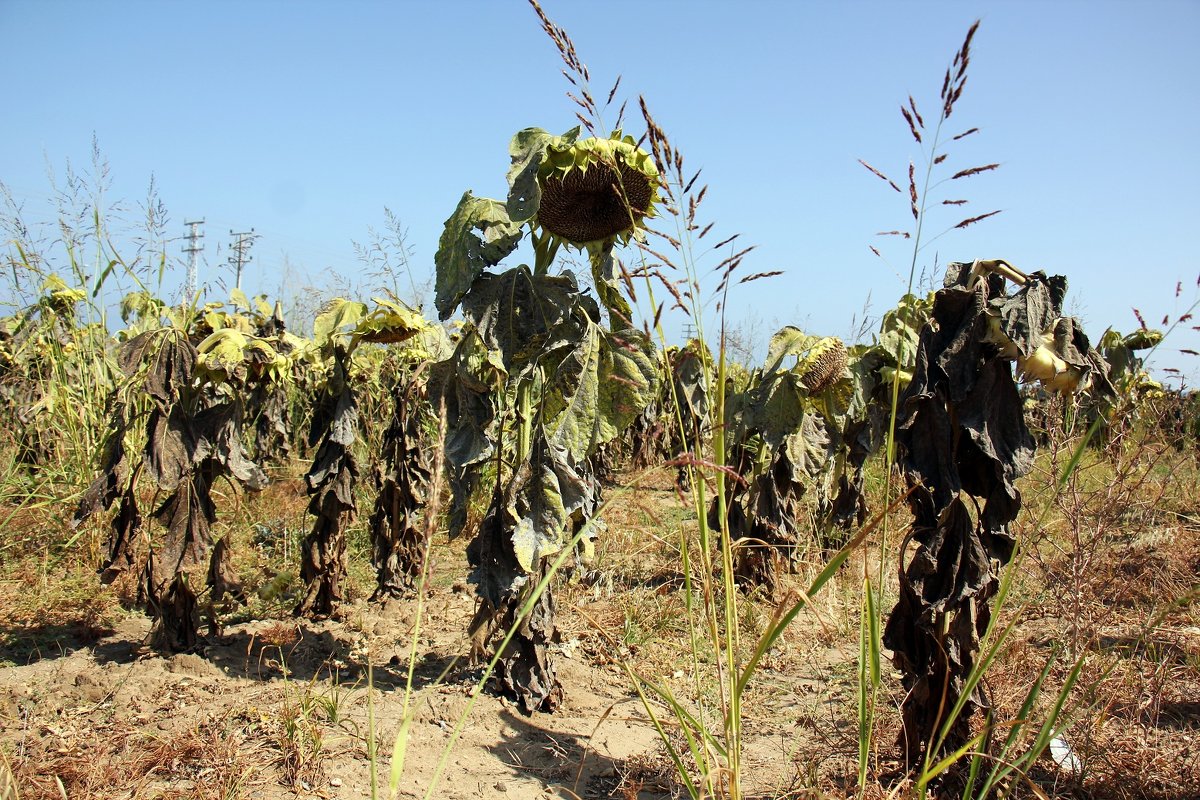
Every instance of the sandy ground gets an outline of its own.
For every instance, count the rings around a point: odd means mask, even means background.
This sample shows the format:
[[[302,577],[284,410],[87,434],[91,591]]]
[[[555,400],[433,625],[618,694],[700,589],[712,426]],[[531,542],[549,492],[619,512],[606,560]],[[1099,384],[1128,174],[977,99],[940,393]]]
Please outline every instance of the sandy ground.
[[[0,735],[25,769],[15,767],[24,797],[58,797],[57,778],[70,797],[286,797],[357,798],[373,796],[367,744],[371,712],[379,743],[378,795],[386,798],[392,749],[402,718],[415,599],[381,606],[358,602],[330,621],[256,621],[228,627],[198,654],[157,655],[143,646],[150,620],[135,612],[124,612],[117,624],[93,643],[46,652],[26,665],[0,669]],[[670,797],[669,764],[663,747],[623,669],[615,661],[603,637],[569,638],[558,647],[557,668],[566,690],[564,705],[552,714],[523,715],[506,699],[474,689],[482,671],[456,659],[469,649],[463,632],[475,608],[470,588],[457,583],[450,591],[429,592],[414,677],[413,716],[398,797],[423,797],[443,757],[447,758],[433,798]],[[746,758],[752,783],[765,790],[794,782],[795,732],[823,703],[842,703],[816,681],[775,678],[776,689],[749,710]],[[457,741],[446,754],[455,726],[475,698]],[[661,678],[686,694],[682,670]],[[768,689],[772,684],[770,669],[762,673]],[[372,663],[368,697],[366,662]],[[853,654],[830,651],[839,661]]]

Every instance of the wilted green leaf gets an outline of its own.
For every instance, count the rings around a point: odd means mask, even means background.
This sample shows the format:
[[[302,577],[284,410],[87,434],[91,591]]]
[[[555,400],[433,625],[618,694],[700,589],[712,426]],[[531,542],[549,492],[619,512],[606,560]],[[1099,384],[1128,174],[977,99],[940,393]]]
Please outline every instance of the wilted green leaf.
[[[326,348],[330,343],[332,337],[339,334],[347,334],[354,330],[367,312],[365,304],[339,297],[330,301],[316,318],[314,322],[313,340],[320,348]]]
[[[792,367],[792,363],[785,363],[785,359],[789,356],[799,358],[816,344],[821,337],[806,334],[799,328],[792,326],[786,326],[771,336],[764,370],[767,374]]]
[[[446,222],[435,258],[436,275],[435,290],[435,305],[441,319],[445,320],[452,314],[477,277],[487,268],[497,264],[517,247],[521,237],[521,226],[510,219],[503,203],[486,198],[477,198],[468,190],[462,197],[456,210]]]
[[[230,292],[230,301],[237,311],[242,312],[248,312],[252,308],[251,303],[244,291],[236,287]]]
[[[540,202],[540,187],[536,179],[538,169],[544,157],[546,144],[556,138],[544,130],[536,127],[524,129],[515,134],[510,143],[509,148],[512,164],[507,175],[510,190],[506,205],[508,215],[513,222],[521,222],[531,219],[537,212]]]
[[[539,436],[535,448],[517,476],[509,512],[516,521],[511,537],[514,552],[521,567],[528,573],[534,573],[542,559],[559,551],[564,544],[572,514],[581,507],[587,495],[587,489],[578,473],[569,465],[566,452],[550,443],[544,436]]]
[[[388,300],[377,298],[372,298],[377,307],[359,323],[357,331],[364,341],[380,343],[394,343],[406,340],[424,331],[429,325],[418,311]]]
[[[600,432],[597,443],[603,444],[616,438],[652,401],[658,394],[659,377],[653,356],[653,347],[642,331],[630,328],[609,332],[603,330],[599,380],[600,390]]]
[[[1132,350],[1137,351],[1151,348],[1158,345],[1163,339],[1164,335],[1161,331],[1147,328],[1143,328],[1135,331],[1124,338],[1124,344]]]
[[[552,350],[578,343],[588,323],[574,279],[569,273],[561,276],[535,275],[523,265],[500,274],[481,276],[463,301],[463,315],[474,325],[486,347],[499,352],[501,362],[510,374],[519,375],[532,368]]]

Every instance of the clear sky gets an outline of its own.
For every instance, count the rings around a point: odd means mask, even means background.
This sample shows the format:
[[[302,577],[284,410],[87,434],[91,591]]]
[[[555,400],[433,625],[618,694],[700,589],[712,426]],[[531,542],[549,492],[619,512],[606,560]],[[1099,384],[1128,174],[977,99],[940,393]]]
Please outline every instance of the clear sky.
[[[720,232],[757,245],[747,271],[785,270],[783,277],[747,285],[729,301],[730,318],[763,343],[776,327],[795,323],[814,333],[847,335],[868,299],[877,316],[903,293],[910,254],[907,243],[873,234],[911,224],[907,201],[860,167],[861,157],[905,184],[909,159],[922,160],[898,108],[911,92],[925,118],[935,117],[942,74],[972,21],[981,18],[966,89],[950,128],[982,128],[950,151],[948,170],[1000,161],[1002,169],[941,187],[936,199],[970,199],[930,226],[936,232],[966,216],[1004,209],[996,218],[947,235],[924,251],[921,264],[997,257],[1070,277],[1070,307],[1096,336],[1110,325],[1128,332],[1139,307],[1152,325],[1186,308],[1198,295],[1200,217],[1200,2],[952,2],[948,3],[652,2],[544,0],[547,12],[571,34],[600,94],[621,74],[622,96],[644,95],[658,121],[710,186],[702,215]],[[465,189],[503,199],[510,135],[530,125],[561,133],[575,124],[557,54],[525,2],[80,2],[0,0],[0,74],[6,75],[0,141],[0,178],[34,224],[55,218],[47,171],[89,170],[93,133],[111,169],[108,196],[135,218],[152,174],[170,215],[169,235],[183,236],[185,219],[206,218],[204,281],[221,278],[231,229],[261,233],[244,288],[284,294],[330,283],[333,272],[357,285],[364,271],[350,244],[383,227],[385,206],[407,227],[415,283],[428,282],[441,227]],[[1200,382],[1200,365],[1178,349],[1200,349],[1200,337],[1185,325],[1155,358]],[[163,289],[175,292],[183,273],[175,266]],[[181,241],[169,249],[182,265]]]

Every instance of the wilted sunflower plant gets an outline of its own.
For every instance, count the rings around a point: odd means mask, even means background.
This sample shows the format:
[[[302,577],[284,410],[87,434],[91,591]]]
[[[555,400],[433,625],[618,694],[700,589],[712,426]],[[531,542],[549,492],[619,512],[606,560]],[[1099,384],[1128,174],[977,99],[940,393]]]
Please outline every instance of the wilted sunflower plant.
[[[344,598],[343,585],[347,572],[345,530],[358,513],[355,494],[359,473],[357,458],[351,449],[360,435],[354,356],[362,345],[405,342],[428,330],[429,326],[418,312],[390,300],[375,299],[376,308],[370,310],[361,302],[335,298],[314,321],[314,347],[319,356],[319,393],[309,432],[308,445],[317,449],[304,481],[310,498],[308,511],[314,518],[313,527],[301,546],[301,579],[305,585],[303,597],[294,610],[294,614],[327,617]]]
[[[389,395],[393,400],[390,422],[382,438],[381,455],[373,471],[376,500],[369,522],[372,545],[372,563],[376,570],[377,586],[372,599],[379,601],[410,594],[418,589],[427,554],[429,526],[420,524],[432,491],[436,460],[430,447],[437,425],[436,415],[427,397],[428,365],[450,353],[449,341],[442,326],[429,326],[400,352]]]
[[[817,482],[817,532],[823,546],[829,548],[841,545],[855,524],[863,525],[869,512],[863,488],[865,465],[881,448],[886,438],[890,397],[896,382],[902,388],[910,381],[921,328],[928,319],[933,295],[925,298],[906,293],[894,307],[883,314],[878,332],[870,344],[857,344],[847,349],[847,381],[835,392],[822,396],[820,406],[831,429],[831,451],[822,480]]]
[[[732,468],[741,478],[727,482],[724,506],[714,497],[709,510],[709,526],[715,530],[726,530],[737,546],[734,569],[739,582],[776,591],[782,571],[790,569],[805,522],[800,500],[809,489],[822,485],[832,473],[828,466],[840,437],[828,410],[839,403],[834,396],[848,393],[847,350],[839,338],[810,336],[789,325],[772,336],[765,365],[754,372],[743,391],[725,390],[725,435]],[[720,520],[720,508],[725,508],[726,520]]]
[[[102,578],[108,582],[127,570],[140,568],[139,594],[154,620],[150,643],[159,650],[186,651],[198,646],[201,605],[196,584],[203,580],[209,589],[210,629],[218,629],[213,607],[226,594],[240,596],[241,590],[230,571],[228,547],[222,542],[213,547],[212,529],[217,517],[211,491],[222,477],[253,491],[262,488],[269,482],[263,470],[247,456],[242,444],[245,398],[255,383],[284,380],[288,362],[266,341],[247,331],[241,314],[222,311],[220,302],[197,309],[172,309],[137,296],[122,304],[134,322],[117,355],[124,378],[110,397],[108,427],[99,474],[81,498],[75,514],[75,524],[120,501],[109,531],[107,556],[101,566]],[[167,497],[150,515],[165,531],[152,537],[143,557],[139,543],[151,533],[144,526],[135,483],[143,472]],[[141,449],[142,459],[130,456]]]
[[[1060,276],[1026,275],[1000,259],[949,264],[944,287],[935,294],[930,320],[921,331],[914,372],[900,397],[896,434],[898,463],[906,477],[913,522],[902,547],[899,599],[883,631],[883,644],[892,650],[907,692],[902,707],[903,729],[900,743],[912,766],[924,763],[926,775],[939,757],[972,745],[971,718],[977,710],[991,710],[981,679],[986,662],[980,660],[980,644],[992,631],[992,601],[1001,587],[1001,571],[1013,556],[1016,540],[1009,528],[1021,507],[1021,495],[1014,482],[1032,468],[1035,445],[1026,423],[1016,379],[1039,382],[1049,392],[1076,392],[1091,386],[1110,395],[1107,364],[1089,342],[1078,321],[1061,313],[1067,282]],[[1018,285],[1016,292],[1008,293],[1008,281]]]
[[[633,326],[612,250],[640,235],[644,219],[654,214],[659,178],[652,159],[627,136],[580,138],[578,127],[558,137],[531,127],[515,134],[510,145],[509,193],[505,202],[465,194],[444,228],[436,258],[436,306],[443,320],[460,310],[465,321],[453,355],[435,366],[430,391],[445,405],[447,418],[446,454],[454,496],[451,511],[451,535],[467,529],[467,499],[486,477],[491,500],[468,551],[481,606],[471,627],[477,656],[491,649],[500,687],[527,712],[554,709],[563,695],[550,658],[549,645],[556,639],[550,558],[592,535],[588,520],[597,506],[599,485],[586,464],[602,445],[615,439],[656,396],[658,379],[648,338]],[[550,272],[562,248],[586,252],[591,269],[592,296],[569,269]],[[533,248],[533,264],[497,270],[524,238]]]

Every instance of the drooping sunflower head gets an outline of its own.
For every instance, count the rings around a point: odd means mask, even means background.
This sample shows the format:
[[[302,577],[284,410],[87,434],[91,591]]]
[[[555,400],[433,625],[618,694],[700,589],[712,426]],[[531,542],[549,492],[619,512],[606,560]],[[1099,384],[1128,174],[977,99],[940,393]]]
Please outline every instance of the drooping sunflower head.
[[[847,350],[843,342],[838,337],[826,337],[819,340],[810,350],[807,356],[800,362],[796,368],[800,375],[800,380],[810,394],[819,394],[834,385],[842,376],[847,366]]]
[[[610,138],[590,138],[575,142],[572,137],[557,137],[546,145],[545,156],[538,168],[537,179],[541,193],[535,221],[544,229],[571,245],[582,248],[616,239],[626,243],[642,225],[645,218],[654,216],[656,203],[659,198],[659,175],[652,158],[638,147],[631,136],[622,137],[619,131]]]

